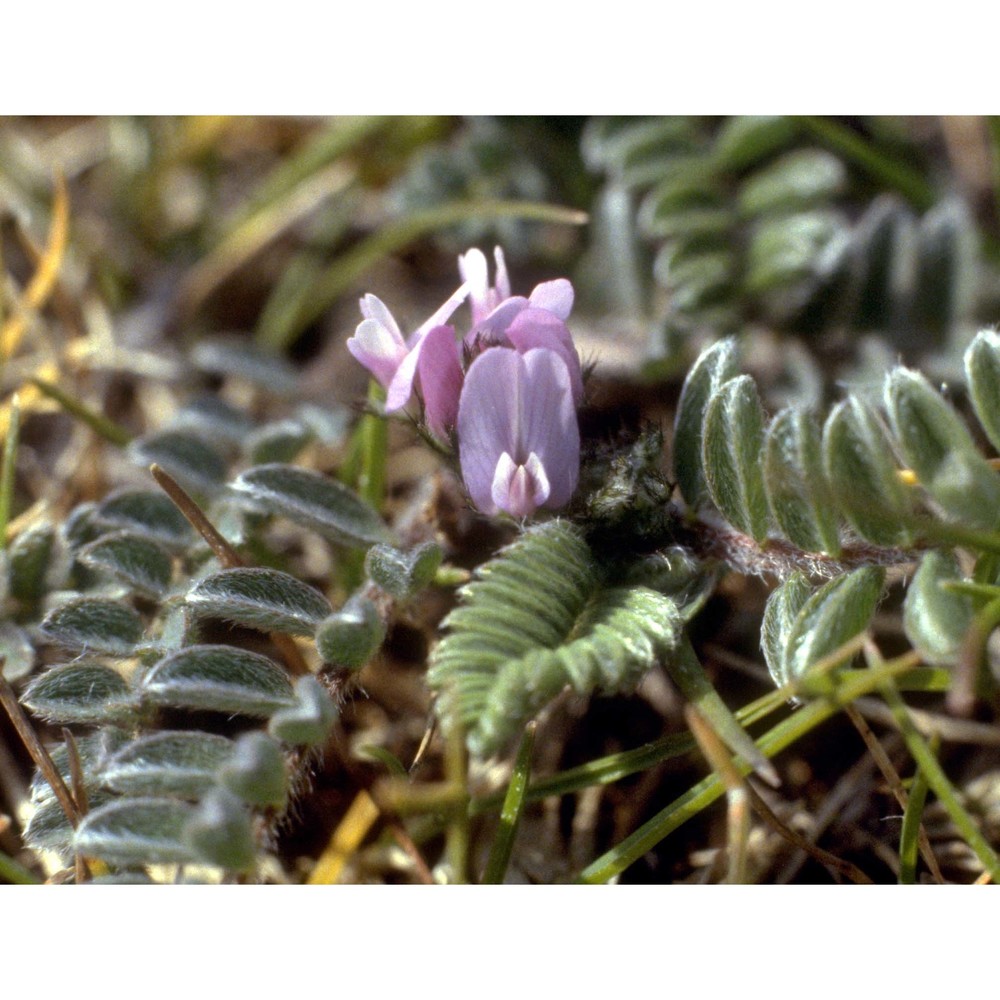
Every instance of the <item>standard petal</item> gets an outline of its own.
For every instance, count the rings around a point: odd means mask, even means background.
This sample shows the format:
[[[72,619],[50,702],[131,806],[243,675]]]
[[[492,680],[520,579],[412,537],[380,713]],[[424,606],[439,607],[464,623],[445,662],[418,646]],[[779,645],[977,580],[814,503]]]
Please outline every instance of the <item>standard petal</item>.
[[[448,433],[455,426],[463,378],[454,328],[443,325],[431,329],[422,340],[418,352],[417,371],[424,403],[426,421],[432,432],[441,440],[447,441]]]
[[[564,321],[569,317],[574,301],[574,290],[571,282],[566,279],[557,279],[547,282],[541,283],[534,288],[529,298],[530,306],[537,308],[545,309]]]
[[[460,462],[463,478],[474,505],[485,514],[496,514],[497,507],[492,494],[494,477],[501,457],[505,452],[515,460],[520,427],[521,396],[523,389],[524,364],[517,352],[504,348],[490,348],[478,356],[469,367],[460,396],[457,426]]]
[[[388,386],[396,374],[407,353],[406,348],[398,332],[388,328],[376,319],[370,318],[359,324],[354,335],[347,342],[347,348],[358,361],[384,386]]]
[[[544,348],[555,351],[563,360],[569,373],[574,403],[580,405],[583,395],[583,384],[580,360],[567,326],[547,309],[528,308],[520,312],[508,326],[505,336],[522,355],[533,348]]]
[[[579,430],[568,370],[562,358],[554,351],[547,349],[532,349],[522,356],[527,378],[521,398],[520,446],[525,454],[513,456],[523,462],[532,451],[543,466],[550,485],[550,492],[544,504],[546,508],[556,509],[568,503],[576,489],[579,476],[580,445]]]

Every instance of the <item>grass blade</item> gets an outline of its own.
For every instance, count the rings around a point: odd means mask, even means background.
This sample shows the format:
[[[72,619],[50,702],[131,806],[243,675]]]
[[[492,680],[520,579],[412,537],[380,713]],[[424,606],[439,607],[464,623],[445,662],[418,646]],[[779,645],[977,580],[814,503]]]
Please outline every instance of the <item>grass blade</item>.
[[[532,722],[527,725],[520,745],[500,817],[500,824],[494,840],[483,880],[483,884],[502,884],[510,859],[529,784],[536,723]]]

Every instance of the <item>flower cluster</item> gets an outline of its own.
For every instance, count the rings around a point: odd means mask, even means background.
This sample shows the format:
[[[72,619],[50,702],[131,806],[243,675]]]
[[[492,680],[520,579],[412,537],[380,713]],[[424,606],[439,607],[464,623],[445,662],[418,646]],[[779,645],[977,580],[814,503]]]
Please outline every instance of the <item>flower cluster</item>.
[[[386,412],[399,411],[418,394],[427,428],[443,442],[456,435],[463,479],[474,505],[488,515],[502,511],[522,519],[540,508],[556,509],[568,503],[578,482],[580,446],[576,409],[583,396],[581,363],[566,323],[574,301],[572,284],[564,278],[537,285],[528,297],[512,295],[503,253],[496,247],[494,284],[490,285],[487,259],[475,248],[458,257],[462,286],[424,323],[407,338],[383,302],[370,293],[360,301],[363,320],[346,346],[386,389]],[[461,339],[449,320],[467,298],[471,309],[471,326]]]

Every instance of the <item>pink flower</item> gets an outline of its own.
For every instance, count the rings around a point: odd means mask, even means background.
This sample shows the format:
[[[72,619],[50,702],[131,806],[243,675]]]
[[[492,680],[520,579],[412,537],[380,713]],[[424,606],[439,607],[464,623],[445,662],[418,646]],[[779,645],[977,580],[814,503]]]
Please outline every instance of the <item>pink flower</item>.
[[[569,370],[560,354],[548,348],[531,348],[524,353],[493,346],[475,358],[466,375],[459,405],[457,428],[462,475],[474,505],[485,514],[495,514],[500,510],[518,518],[528,517],[539,507],[555,509],[567,504],[576,488],[579,475],[580,442]]]
[[[468,294],[468,284],[463,284],[441,307],[406,340],[390,311],[380,299],[370,294],[361,298],[360,307],[364,319],[347,343],[348,350],[387,389],[386,412],[393,412],[403,408],[412,397],[414,380],[419,374],[425,409],[425,417],[433,433],[444,439],[456,418],[462,374],[454,328],[444,325]]]
[[[464,282],[468,285],[473,322],[473,334],[481,327],[492,331],[500,326],[504,329],[518,312],[529,306],[546,310],[564,321],[569,317],[574,299],[572,284],[566,279],[558,279],[537,285],[529,298],[511,296],[511,289],[502,248],[496,247],[493,252],[496,266],[496,280],[493,286],[489,285],[487,261],[482,252],[475,247],[459,257],[459,270]]]
[[[529,297],[511,296],[509,280],[502,250],[498,246],[494,251],[496,266],[496,280],[493,286],[489,285],[487,260],[480,250],[472,249],[459,257],[459,270],[468,288],[474,326],[464,340],[472,347],[478,342],[513,347],[522,354],[533,348],[547,348],[555,351],[565,362],[570,375],[574,401],[578,404],[582,401],[583,385],[580,360],[565,322],[571,311],[575,295],[572,285],[567,279],[558,279],[537,285]]]
[[[350,351],[387,390],[385,410],[392,413],[406,406],[418,386],[425,422],[433,434],[445,442],[456,429],[462,475],[474,505],[487,515],[503,511],[519,519],[531,516],[538,508],[557,509],[570,502],[579,478],[580,442],[576,411],[584,393],[579,357],[566,323],[575,297],[571,283],[563,278],[537,285],[529,297],[512,296],[503,253],[497,247],[495,283],[490,286],[487,259],[476,248],[458,257],[463,286],[426,322],[406,340],[388,308],[372,294],[360,300],[364,319],[347,343]],[[465,297],[470,299],[472,327],[461,341],[448,321]]]

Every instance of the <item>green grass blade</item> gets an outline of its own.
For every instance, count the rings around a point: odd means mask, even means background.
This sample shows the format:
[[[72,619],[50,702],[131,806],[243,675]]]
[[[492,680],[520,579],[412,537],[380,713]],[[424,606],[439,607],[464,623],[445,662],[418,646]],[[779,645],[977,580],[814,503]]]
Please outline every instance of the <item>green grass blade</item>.
[[[527,724],[518,752],[511,778],[504,800],[499,826],[491,850],[483,880],[483,884],[502,884],[508,867],[522,811],[527,797],[530,775],[536,723]]]
[[[7,529],[12,508],[15,479],[16,461],[19,440],[20,420],[20,407],[18,397],[15,393],[10,406],[10,414],[0,473],[0,552],[7,547]]]
[[[38,378],[33,378],[29,381],[38,388],[42,393],[55,401],[70,415],[79,419],[90,427],[100,436],[110,443],[118,447],[124,447],[131,442],[133,435],[128,431],[104,415],[91,409],[82,402],[53,384]]]
[[[919,834],[922,815],[929,786],[923,771],[918,767],[910,788],[900,836],[900,863],[899,884],[915,884],[919,844]]]
[[[897,160],[891,158],[857,134],[844,126],[828,118],[815,116],[801,116],[794,120],[820,141],[826,147],[842,155],[863,169],[878,181],[900,191],[918,210],[925,211],[933,205],[935,199],[932,188],[920,175]]]
[[[932,789],[961,835],[980,861],[995,883],[1000,881],[1000,860],[980,831],[975,821],[962,804],[956,790],[947,777],[927,743],[917,730],[901,697],[893,684],[883,679],[880,683],[880,692],[891,710],[909,751],[924,775],[928,785]]]
[[[0,882],[17,885],[35,885],[40,884],[40,880],[30,871],[5,853],[0,852]]]
[[[722,741],[735,753],[752,765],[754,771],[775,788],[780,782],[774,768],[761,753],[711,685],[689,641],[685,638],[678,647],[677,655],[667,661],[668,672],[685,696],[704,716]]]
[[[620,843],[590,864],[579,875],[577,881],[588,884],[601,884],[610,881],[651,850],[662,840],[688,820],[710,805],[725,793],[725,786],[716,774],[712,774],[694,786]],[[772,757],[791,745],[839,711],[839,706],[875,690],[883,683],[912,669],[914,656],[905,655],[867,671],[852,672],[852,677],[837,676],[837,685],[830,699],[811,701],[794,714],[776,725],[757,741],[757,747],[766,757]],[[752,769],[738,758],[733,764],[744,775]]]

